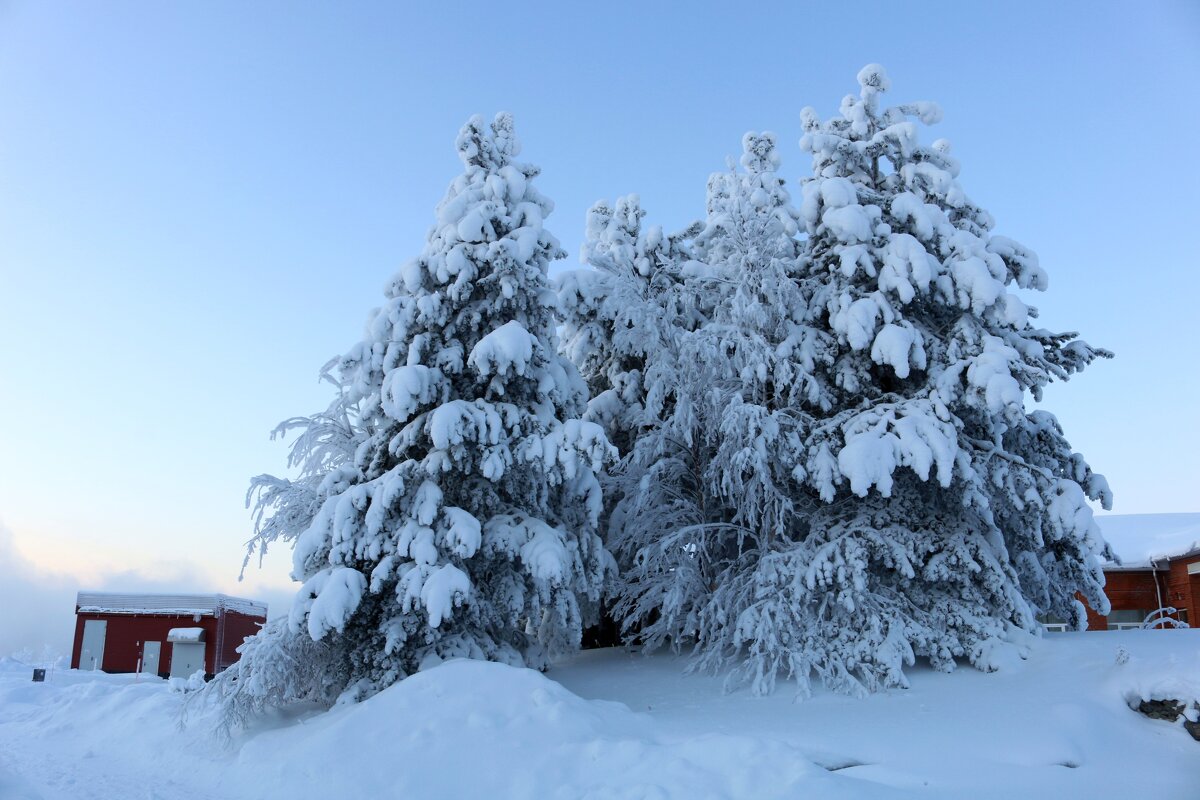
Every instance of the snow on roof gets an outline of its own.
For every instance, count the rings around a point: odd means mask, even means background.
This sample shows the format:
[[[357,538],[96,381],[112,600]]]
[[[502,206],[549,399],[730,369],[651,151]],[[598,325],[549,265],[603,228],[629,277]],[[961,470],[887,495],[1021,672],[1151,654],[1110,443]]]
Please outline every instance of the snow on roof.
[[[1121,560],[1124,567],[1150,567],[1150,561],[1180,556],[1200,549],[1200,513],[1176,513],[1172,514],[1142,514],[1097,516],[1096,520],[1104,536]]]
[[[205,629],[198,627],[186,627],[184,628],[173,628],[168,631],[167,641],[173,643],[199,643],[204,641]]]
[[[168,614],[214,616],[223,611],[231,611],[257,617],[267,617],[267,604],[256,601],[220,594],[138,594],[95,592],[78,592],[77,603],[80,612],[96,613],[143,614]]]

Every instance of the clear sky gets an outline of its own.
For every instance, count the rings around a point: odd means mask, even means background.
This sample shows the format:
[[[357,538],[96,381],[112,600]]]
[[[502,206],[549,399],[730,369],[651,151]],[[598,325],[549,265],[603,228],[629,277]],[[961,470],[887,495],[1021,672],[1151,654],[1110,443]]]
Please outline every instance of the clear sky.
[[[472,113],[514,112],[526,159],[542,166],[541,189],[558,203],[548,224],[576,260],[586,208],[597,199],[638,191],[653,221],[673,230],[702,215],[706,176],[738,153],[743,131],[770,129],[780,134],[784,173],[794,185],[810,168],[797,146],[802,106],[832,114],[866,62],[886,65],[896,100],[939,100],[946,116],[928,135],[952,140],[966,191],[996,216],[999,231],[1037,250],[1050,276],[1050,292],[1031,298],[1050,328],[1075,330],[1118,355],[1047,395],[1069,438],[1111,482],[1120,513],[1200,511],[1196,282],[1199,266],[1200,3],[959,3],[592,3],[72,3],[0,2],[0,583],[55,586],[207,588],[279,599],[288,579],[286,556],[235,583],[250,522],[242,501],[250,475],[284,470],[285,447],[266,436],[279,419],[324,407],[329,395],[315,380],[319,366],[355,341],[388,276],[418,251],[444,187],[460,170],[452,142],[461,123]]]

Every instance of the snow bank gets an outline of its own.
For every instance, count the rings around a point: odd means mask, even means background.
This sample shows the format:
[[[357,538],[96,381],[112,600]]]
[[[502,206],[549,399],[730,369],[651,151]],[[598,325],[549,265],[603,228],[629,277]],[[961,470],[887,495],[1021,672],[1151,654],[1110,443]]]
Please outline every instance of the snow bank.
[[[1152,720],[1130,709],[1141,699],[1186,699],[1200,688],[1200,630],[1055,633],[1035,642],[1031,656],[992,673],[961,669],[948,675],[919,667],[908,672],[912,688],[873,695],[858,701],[822,691],[806,702],[792,702],[783,683],[773,696],[755,699],[743,693],[723,694],[721,677],[680,676],[680,660],[632,655],[620,659],[602,651],[586,652],[552,674],[565,686],[584,698],[621,698],[630,708],[651,713],[664,736],[696,737],[713,730],[784,742],[806,758],[855,783],[852,797],[1024,798],[1112,797],[1116,787],[1136,788],[1140,796],[1194,800],[1200,780],[1200,746],[1176,724]],[[826,797],[821,790],[805,796]]]
[[[362,704],[309,720],[301,737],[292,728],[264,734],[245,744],[237,760],[241,768],[261,771],[264,785],[294,785],[295,797],[327,798],[352,787],[361,797],[614,798],[792,797],[799,790],[834,783],[831,775],[783,743],[713,733],[683,740],[659,735],[652,719],[619,703],[583,700],[536,671],[483,662],[452,661],[407,679]],[[354,759],[337,758],[341,754],[358,754]]]
[[[226,748],[205,737],[198,725],[181,730],[176,722],[184,700],[161,680],[57,670],[46,684],[34,684],[23,671],[0,670],[0,798],[54,800],[122,797],[323,800],[336,796],[432,798],[755,798],[1051,798],[1112,796],[1114,787],[1132,787],[1159,800],[1193,799],[1200,776],[1200,747],[1176,724],[1150,719],[1129,709],[1138,700],[1200,694],[1200,632],[1182,630],[1057,634],[1035,643],[1031,657],[992,675],[966,669],[947,675],[919,668],[910,671],[912,688],[856,700],[819,691],[808,702],[794,703],[785,688],[765,698],[723,693],[720,678],[681,674],[682,662],[669,656],[644,657],[621,649],[588,652],[555,666],[549,675],[490,663],[452,660],[408,678],[363,703],[341,706],[325,714],[300,708],[290,717],[271,720]]]
[[[29,675],[34,665],[25,659],[21,659],[5,656],[0,656],[0,673],[13,672]],[[36,666],[41,666],[41,664],[36,664]]]

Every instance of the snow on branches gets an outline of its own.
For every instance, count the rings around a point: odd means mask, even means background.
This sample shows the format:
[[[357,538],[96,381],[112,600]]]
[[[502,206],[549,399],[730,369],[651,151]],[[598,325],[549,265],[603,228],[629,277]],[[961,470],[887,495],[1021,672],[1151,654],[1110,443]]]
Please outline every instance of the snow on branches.
[[[600,425],[581,419],[588,393],[574,366],[557,352],[555,297],[547,278],[548,263],[563,253],[543,223],[553,204],[533,187],[538,168],[515,160],[519,150],[510,116],[501,113],[489,126],[479,116],[467,121],[456,142],[465,171],[451,183],[422,251],[386,287],[386,302],[367,322],[365,337],[330,368],[339,392],[331,411],[290,424],[306,430],[293,448],[293,462],[302,467],[301,485],[260,477],[258,547],[278,538],[294,541],[293,577],[302,583],[287,626],[273,626],[261,636],[304,637],[323,644],[329,679],[352,697],[370,694],[436,660],[463,655],[543,668],[549,657],[578,648],[584,621],[594,614],[613,561],[596,532],[602,505],[598,475],[615,454]],[[240,672],[255,671],[255,656],[280,650],[256,643]]]
[[[938,123],[942,111],[931,102],[884,105],[892,84],[882,67],[870,64],[859,73],[859,90],[827,121],[805,108],[802,147],[813,167],[795,193],[784,184],[776,135],[748,132],[739,164],[709,177],[704,219],[672,235],[649,223],[636,195],[596,203],[588,213],[581,268],[548,285],[547,264],[563,254],[543,223],[553,206],[532,185],[538,169],[515,160],[520,149],[509,116],[467,122],[456,143],[465,171],[451,183],[422,252],[398,271],[360,341],[324,370],[338,391],[327,411],[280,426],[301,431],[290,456],[296,479],[255,478],[257,532],[250,551],[280,539],[294,543],[294,578],[303,585],[287,624],[274,624],[245,652],[236,689],[222,683],[213,691],[253,711],[268,701],[253,693],[278,682],[284,697],[363,697],[442,657],[465,656],[536,666],[579,645],[581,628],[606,596],[627,635],[655,647],[693,648],[694,664],[768,692],[781,676],[855,693],[906,685],[904,669],[920,657],[947,671],[960,659],[989,670],[1048,615],[1084,622],[1077,593],[1103,612],[1101,559],[1110,557],[1087,502],[1112,503],[1107,485],[1069,445],[1053,415],[1025,405],[1108,352],[1036,326],[1037,312],[1019,293],[1046,290],[1047,276],[1030,249],[992,232],[994,219],[966,195],[947,141],[922,142],[921,126]],[[266,661],[291,653],[310,654],[320,665],[304,673],[321,684],[309,692]]]
[[[799,208],[789,206],[772,134],[746,134],[741,169],[710,177],[706,220],[675,248],[686,256],[661,265],[699,319],[660,315],[653,349],[630,356],[609,343],[610,360],[637,365],[641,403],[609,432],[615,441],[631,441],[617,474],[608,534],[623,567],[618,606],[626,630],[650,645],[694,646],[697,666],[724,670],[766,692],[782,670],[806,690],[811,677],[852,692],[904,685],[903,667],[919,656],[946,670],[960,658],[988,670],[998,650],[1037,628],[1040,614],[1083,620],[1078,591],[1096,608],[1106,608],[1100,562],[1108,555],[1085,499],[1111,502],[1107,486],[1070,447],[1050,414],[1025,409],[1026,399],[1108,353],[1033,325],[1037,313],[1014,292],[1046,289],[1046,276],[1032,251],[992,233],[993,219],[966,196],[958,181],[960,167],[945,140],[922,144],[918,125],[937,123],[942,113],[933,102],[882,106],[890,82],[883,68],[871,64],[860,73],[860,94],[845,98],[839,114],[824,122],[806,108],[801,148],[812,155],[813,176],[801,182]],[[612,332],[623,325],[605,297],[644,297],[644,273],[611,269],[585,301],[565,310],[569,321],[585,307],[593,329]],[[593,380],[600,397],[617,383]]]

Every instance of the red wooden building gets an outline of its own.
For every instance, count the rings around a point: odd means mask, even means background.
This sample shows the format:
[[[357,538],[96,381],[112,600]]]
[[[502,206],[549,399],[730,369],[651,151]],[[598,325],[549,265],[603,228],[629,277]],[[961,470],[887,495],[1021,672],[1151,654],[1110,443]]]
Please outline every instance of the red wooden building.
[[[1121,562],[1103,565],[1106,581],[1105,591],[1112,609],[1106,617],[1087,607],[1087,631],[1141,628],[1148,615],[1159,609],[1170,608],[1178,610],[1169,616],[1200,630],[1200,513],[1171,514],[1106,515],[1095,518],[1104,536]],[[1063,620],[1048,620],[1049,630],[1063,630],[1066,626]]]
[[[256,633],[266,619],[267,605],[255,601],[218,594],[206,595],[132,594],[80,592],[77,598],[76,612],[77,618],[71,663],[74,669],[100,669],[107,672],[143,672],[168,677],[188,677],[201,669],[209,678],[238,660],[236,649],[247,637]]]
[[[1110,565],[1105,567],[1106,586],[1105,591],[1113,611],[1106,617],[1087,607],[1088,630],[1117,630],[1140,627],[1145,617],[1157,609],[1172,607],[1178,610],[1171,616],[1193,627],[1200,627],[1200,548],[1194,548],[1180,553],[1122,566]]]

